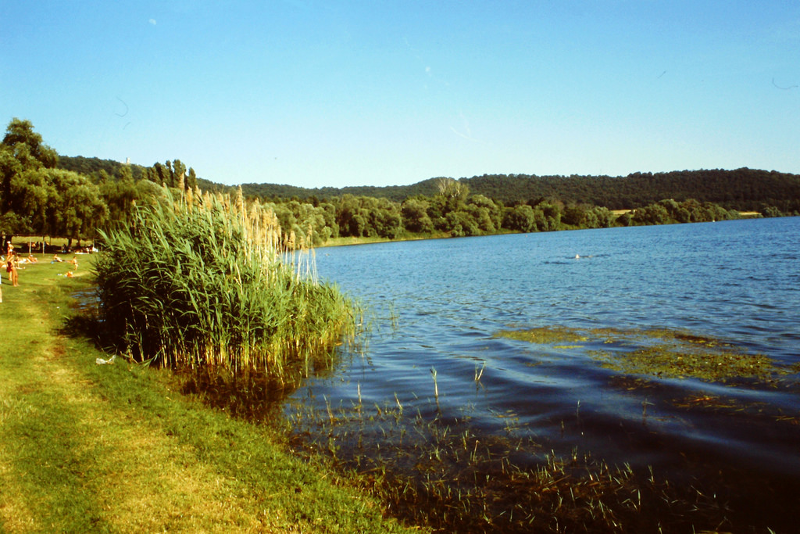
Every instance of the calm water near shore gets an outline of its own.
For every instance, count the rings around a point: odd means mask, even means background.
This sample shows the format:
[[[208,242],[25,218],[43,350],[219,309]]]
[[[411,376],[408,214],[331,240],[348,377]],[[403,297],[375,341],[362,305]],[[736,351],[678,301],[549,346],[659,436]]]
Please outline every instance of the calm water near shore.
[[[464,421],[488,434],[524,436],[557,454],[588,454],[614,464],[628,463],[637,468],[651,466],[659,473],[679,481],[708,478],[725,485],[758,478],[760,493],[780,494],[800,487],[800,268],[800,217],[390,243],[321,249],[315,258],[320,279],[331,281],[369,307],[375,321],[364,354],[353,354],[332,376],[312,380],[292,396],[290,406],[310,401],[320,406],[401,405],[407,413]],[[769,378],[719,381],[626,372],[602,366],[597,354],[621,357],[647,343],[635,335],[648,330],[674,332],[746,354],[767,356],[781,372]],[[530,330],[583,333],[582,339],[531,343],[496,336],[502,330]],[[753,497],[744,492],[730,497],[739,507]]]

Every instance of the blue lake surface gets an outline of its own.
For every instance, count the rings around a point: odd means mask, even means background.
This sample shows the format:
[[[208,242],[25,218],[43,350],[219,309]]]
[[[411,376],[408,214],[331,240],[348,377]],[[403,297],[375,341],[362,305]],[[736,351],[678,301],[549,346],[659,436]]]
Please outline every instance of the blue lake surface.
[[[309,380],[290,400],[347,407],[359,402],[382,405],[400,402],[407,412],[463,419],[486,433],[508,434],[511,419],[514,431],[541,443],[542,449],[565,453],[576,448],[611,462],[655,467],[677,477],[730,469],[749,469],[763,476],[800,480],[800,392],[797,372],[800,355],[800,217],[512,235],[392,243],[319,249],[315,255],[319,278],[333,283],[366,306],[373,322],[365,352],[352,354],[331,376]],[[751,354],[763,354],[788,370],[773,383],[740,386],[689,379],[662,379],[648,375],[636,385],[619,372],[602,367],[589,352],[603,348],[601,343],[534,344],[495,336],[501,330],[521,330],[541,327],[622,330],[669,329],[721,340]],[[431,368],[435,368],[439,397],[436,404]],[[483,375],[476,384],[475,372],[482,367]],[[712,406],[701,399],[718,399]]]

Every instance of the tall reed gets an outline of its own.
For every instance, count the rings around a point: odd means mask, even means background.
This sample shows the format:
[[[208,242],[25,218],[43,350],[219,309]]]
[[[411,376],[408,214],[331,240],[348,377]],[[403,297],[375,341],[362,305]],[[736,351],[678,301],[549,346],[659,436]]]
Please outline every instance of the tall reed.
[[[256,203],[246,205],[240,192],[234,199],[227,195],[203,193],[196,189],[176,199],[167,193],[163,201],[135,207],[131,225],[102,233],[104,252],[96,266],[102,318],[112,337],[120,341],[123,349],[137,359],[153,361],[170,367],[230,371],[236,376],[251,369],[282,379],[287,368],[299,364],[307,373],[310,367],[330,358],[336,345],[346,336],[354,335],[357,317],[354,305],[333,286],[316,282],[309,254],[304,259],[296,250],[304,248],[303,236],[283,236],[274,213]],[[294,252],[283,245],[290,241]]]

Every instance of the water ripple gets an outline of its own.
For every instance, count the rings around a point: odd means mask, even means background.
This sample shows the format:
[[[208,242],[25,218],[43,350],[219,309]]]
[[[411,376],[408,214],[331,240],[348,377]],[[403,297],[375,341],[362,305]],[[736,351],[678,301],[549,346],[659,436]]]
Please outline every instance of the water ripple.
[[[738,388],[695,380],[663,380],[626,377],[598,365],[581,342],[547,347],[493,337],[499,330],[550,327],[629,330],[676,329],[729,342],[752,354],[764,354],[787,366],[800,362],[800,296],[797,263],[800,246],[800,218],[776,219],[439,240],[326,249],[317,259],[319,273],[368,305],[379,307],[391,302],[396,327],[381,323],[373,335],[365,358],[354,357],[352,366],[341,371],[336,380],[312,382],[309,386],[333,402],[352,402],[359,386],[364,400],[380,404],[397,396],[407,409],[459,418],[468,409],[471,422],[490,432],[510,432],[508,413],[514,413],[514,431],[528,433],[545,446],[568,451],[577,446],[616,463],[627,462],[664,466],[679,471],[688,464],[720,469],[738,461],[773,473],[785,469],[800,476],[795,444],[800,443],[800,395],[796,386],[766,386]],[[436,406],[431,368],[436,370],[440,399]],[[482,379],[475,383],[476,369],[483,367]]]

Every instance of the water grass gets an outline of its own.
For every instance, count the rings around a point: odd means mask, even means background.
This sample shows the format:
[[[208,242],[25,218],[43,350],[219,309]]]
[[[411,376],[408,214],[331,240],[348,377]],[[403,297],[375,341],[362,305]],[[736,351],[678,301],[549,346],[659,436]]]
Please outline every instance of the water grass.
[[[369,410],[360,404],[332,406],[327,401],[321,410],[300,402],[289,415],[293,449],[309,458],[328,457],[330,466],[344,473],[353,472],[350,478],[381,499],[392,514],[418,525],[425,525],[437,532],[612,532],[616,533],[718,531],[734,527],[725,500],[695,482],[691,485],[674,484],[648,469],[636,470],[629,465],[613,466],[575,448],[568,456],[544,450],[539,442],[510,426],[505,437],[482,432],[469,423],[469,417],[445,419],[437,412],[433,415],[411,414],[395,400],[395,407],[390,400]]]
[[[202,193],[198,190],[174,199],[167,192],[163,201],[135,208],[131,225],[102,233],[103,252],[96,266],[101,318],[111,339],[116,340],[119,349],[133,359],[156,363],[176,369],[189,369],[241,379],[252,373],[286,381],[293,369],[306,376],[316,367],[330,366],[336,345],[354,336],[359,320],[354,304],[332,286],[316,281],[313,258],[303,236],[282,233],[274,213],[256,203],[246,204],[241,196]]]
[[[679,330],[666,329],[630,330],[604,328],[600,329],[585,329],[553,326],[518,330],[505,330],[498,332],[495,336],[544,345],[551,345],[555,350],[586,349],[586,354],[602,366],[625,375],[642,376],[659,379],[674,378],[678,379],[693,378],[708,382],[716,382],[737,385],[746,380],[769,384],[774,384],[778,376],[796,374],[797,370],[792,367],[781,365],[765,354],[753,354],[734,344],[717,338],[702,336]]]

